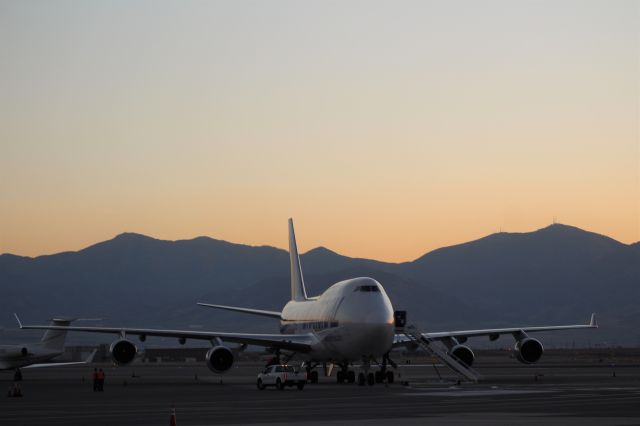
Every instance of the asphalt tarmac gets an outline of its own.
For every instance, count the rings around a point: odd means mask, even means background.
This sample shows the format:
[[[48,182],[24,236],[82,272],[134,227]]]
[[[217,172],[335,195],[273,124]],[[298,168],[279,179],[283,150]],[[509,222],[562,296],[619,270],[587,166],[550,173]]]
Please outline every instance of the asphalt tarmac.
[[[136,365],[118,368],[105,364],[100,365],[106,372],[105,391],[100,393],[92,391],[91,375],[94,367],[66,367],[24,370],[24,381],[20,383],[24,398],[6,398],[6,391],[13,383],[13,372],[0,372],[0,390],[5,390],[0,398],[0,425],[40,426],[45,425],[168,425],[171,408],[175,407],[178,425],[265,424],[303,423],[310,425],[338,424],[363,425],[485,425],[640,425],[640,367],[636,365],[565,364],[561,365],[522,366],[509,359],[500,364],[479,365],[478,370],[483,376],[482,382],[456,384],[455,379],[445,368],[434,369],[432,365],[402,366],[396,382],[390,385],[378,384],[373,386],[337,385],[334,377],[322,377],[319,384],[306,386],[302,392],[292,387],[282,391],[271,389],[260,391],[254,386],[259,364],[243,364],[234,367],[230,373],[222,377],[212,374],[201,364]]]

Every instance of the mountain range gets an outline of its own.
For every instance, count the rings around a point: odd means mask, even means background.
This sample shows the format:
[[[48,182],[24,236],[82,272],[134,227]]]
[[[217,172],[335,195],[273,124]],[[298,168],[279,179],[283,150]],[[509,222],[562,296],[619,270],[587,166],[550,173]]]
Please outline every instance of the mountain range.
[[[624,244],[608,237],[565,225],[555,224],[533,232],[519,233],[496,233],[477,240],[432,251],[411,262],[393,263],[346,257],[320,246],[300,256],[309,295],[318,294],[336,281],[357,276],[371,276],[383,284],[396,309],[407,310],[409,320],[425,331],[507,326],[586,322],[591,312],[598,312],[600,330],[544,335],[544,343],[563,346],[571,344],[640,345],[640,243]],[[0,328],[0,342],[23,341],[28,333],[16,330],[12,313],[17,311],[25,322],[42,322],[54,316],[101,317],[103,325],[185,328],[200,328],[224,331],[275,332],[278,327],[277,321],[195,306],[198,301],[280,310],[289,297],[288,252],[269,246],[252,247],[204,237],[189,240],[165,241],[133,233],[125,233],[82,250],[32,258],[6,254],[0,255]],[[110,337],[92,336],[106,342]],[[74,336],[76,342],[89,338]],[[495,343],[503,346],[510,342],[505,341]]]

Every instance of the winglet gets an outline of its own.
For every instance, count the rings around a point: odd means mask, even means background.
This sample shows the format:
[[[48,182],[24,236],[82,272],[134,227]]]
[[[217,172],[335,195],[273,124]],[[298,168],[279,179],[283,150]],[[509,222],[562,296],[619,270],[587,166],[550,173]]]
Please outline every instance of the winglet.
[[[589,326],[597,328],[598,326],[596,319],[596,314],[592,312],[589,324]]]
[[[84,362],[87,364],[88,364],[92,363],[96,354],[98,349],[97,348],[93,350]]]
[[[17,314],[18,313],[14,313],[14,315],[18,323],[20,329],[24,328],[23,327],[23,326]]]

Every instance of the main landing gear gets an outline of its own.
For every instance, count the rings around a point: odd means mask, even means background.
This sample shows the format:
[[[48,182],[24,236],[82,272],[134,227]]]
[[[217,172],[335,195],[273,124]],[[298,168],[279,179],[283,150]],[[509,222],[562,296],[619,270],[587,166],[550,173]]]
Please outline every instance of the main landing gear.
[[[356,379],[355,371],[349,369],[349,363],[345,363],[340,365],[340,369],[337,373],[337,383],[342,384],[346,382],[349,383],[354,383]]]
[[[339,385],[347,383],[351,384],[356,383],[360,386],[380,384],[382,383],[389,384],[394,383],[395,376],[393,371],[389,367],[397,368],[397,364],[390,359],[388,353],[382,357],[382,361],[379,365],[379,368],[374,371],[371,367],[371,359],[368,357],[364,357],[361,364],[360,371],[357,372],[351,369],[348,362],[333,365],[339,368],[336,374],[336,381]],[[314,369],[319,366],[319,363],[309,363],[305,362],[302,366],[306,369],[308,382],[312,384],[318,383],[318,372]],[[326,369],[328,375],[330,375],[331,368]]]
[[[307,376],[307,381],[312,384],[317,384],[318,382],[318,373],[314,368],[319,365],[318,364],[318,363],[313,364],[309,363],[304,363],[307,365],[305,365]]]
[[[373,372],[360,372],[358,375],[358,385],[363,387],[366,383],[367,384],[372,387],[375,383],[375,376]]]

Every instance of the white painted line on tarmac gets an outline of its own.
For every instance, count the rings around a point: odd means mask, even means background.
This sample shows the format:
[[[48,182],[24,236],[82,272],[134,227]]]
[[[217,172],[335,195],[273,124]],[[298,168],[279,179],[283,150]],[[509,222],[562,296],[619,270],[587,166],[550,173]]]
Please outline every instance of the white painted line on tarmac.
[[[439,391],[424,391],[408,393],[403,393],[402,396],[441,396],[450,397],[473,396],[493,396],[508,395],[553,393],[556,391],[526,390],[499,390],[491,389],[489,390],[467,390]]]

